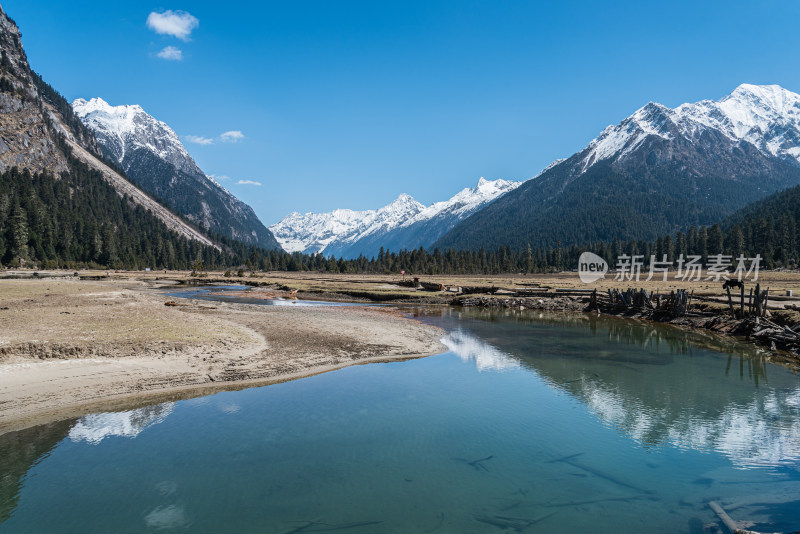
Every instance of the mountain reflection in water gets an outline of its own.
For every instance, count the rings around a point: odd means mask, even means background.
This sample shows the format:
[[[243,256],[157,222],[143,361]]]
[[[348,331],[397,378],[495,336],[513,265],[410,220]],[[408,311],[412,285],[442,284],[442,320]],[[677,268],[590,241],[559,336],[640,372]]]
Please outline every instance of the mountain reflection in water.
[[[707,502],[717,499],[737,519],[754,521],[754,531],[796,531],[800,521],[800,385],[790,369],[768,363],[764,353],[745,343],[675,328],[595,316],[420,308],[409,310],[421,320],[443,326],[448,353],[423,359],[352,367],[300,380],[119,412],[95,414],[0,436],[0,532],[126,532],[186,530],[253,532],[283,532],[376,527],[375,531],[458,533],[503,529],[572,532],[694,534],[716,519]]]
[[[175,403],[170,402],[128,411],[90,414],[79,418],[68,434],[69,439],[75,442],[83,441],[94,444],[98,444],[104,439],[111,436],[134,438],[147,428],[163,421],[173,410]]]
[[[466,362],[473,362],[479,371],[500,371],[519,368],[519,361],[496,348],[467,333],[460,328],[447,334],[441,341],[449,350]]]
[[[436,314],[427,310],[417,316],[451,331],[442,342],[465,361],[473,361],[479,370],[525,368],[578,399],[600,419],[644,446],[666,446],[722,453],[740,468],[779,466],[800,461],[800,387],[795,376],[780,373],[782,383],[770,383],[767,353],[751,345],[699,332],[681,330],[670,326],[595,316],[503,311],[457,311],[446,309]],[[550,335],[563,328],[571,329],[568,335]]]

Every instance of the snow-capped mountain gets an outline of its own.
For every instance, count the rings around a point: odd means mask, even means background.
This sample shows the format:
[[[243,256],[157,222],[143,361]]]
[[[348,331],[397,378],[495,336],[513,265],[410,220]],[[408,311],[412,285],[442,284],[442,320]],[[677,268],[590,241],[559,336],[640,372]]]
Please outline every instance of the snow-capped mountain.
[[[159,234],[167,230],[204,245],[214,245],[211,239],[148,195],[104,163],[101,147],[90,128],[86,127],[59,93],[30,68],[19,28],[0,6],[0,49],[2,53],[0,71],[3,88],[0,92],[0,173],[16,168],[33,173],[44,173],[65,178],[58,186],[69,184],[71,206],[84,213],[81,221],[101,231],[105,227],[117,229],[118,244],[138,242],[139,232],[127,227],[122,229],[119,224],[127,217],[135,216],[133,206],[141,207],[153,217],[149,222]],[[45,182],[40,182],[27,193],[32,201],[41,197],[47,212],[41,212],[39,221],[63,230],[57,239],[64,250],[84,247],[81,233],[70,227],[72,219],[63,217],[56,203],[65,199],[59,198],[51,205],[52,189],[45,190]],[[104,183],[112,187],[120,196],[125,195],[128,201],[122,208],[103,195]],[[87,167],[98,173],[80,186],[73,180]],[[32,237],[42,252],[49,248],[47,236]],[[92,205],[98,198],[105,198],[104,207],[112,210],[96,209]],[[143,252],[137,259],[150,262]],[[34,255],[41,260],[45,258],[38,252]],[[104,243],[109,246],[114,240]]]
[[[448,200],[434,203],[401,225],[403,227],[410,227],[417,223],[433,219],[443,215],[454,216],[460,219],[472,213],[477,209],[501,195],[518,187],[522,182],[507,181],[501,179],[489,181],[481,176],[476,187],[472,188],[465,188]]]
[[[296,212],[291,213],[275,224],[269,227],[283,249],[288,252],[298,252],[311,253],[322,252],[328,244],[339,236],[351,234],[362,220],[374,219],[377,210],[357,211],[346,209],[338,209],[331,212],[323,213],[310,213],[303,214]]]
[[[128,105],[112,106],[100,98],[84,99],[80,98],[73,101],[72,106],[78,117],[102,139],[104,154],[119,163],[124,162],[129,155],[139,149],[146,149],[179,170],[190,173],[201,172],[181,142],[177,134],[165,123],[149,115],[138,105]]]
[[[696,103],[687,103],[673,109],[651,102],[617,125],[608,127],[594,140],[590,143],[582,160],[584,171],[596,162],[611,158],[623,158],[637,148],[650,136],[656,136],[668,141],[680,137],[694,141],[698,140],[710,129],[721,133],[733,143],[748,142],[765,154],[800,161],[800,96],[777,85],[762,86],[742,84],[729,95],[718,101],[706,100]]]
[[[272,235],[258,219],[253,210],[204,173],[196,164],[181,142],[177,134],[166,124],[149,115],[138,105],[112,106],[100,98],[78,99],[71,105],[81,121],[93,131],[103,150],[104,156],[120,167],[146,191],[158,197],[196,224],[210,231],[267,248],[277,248],[278,244]]]
[[[448,200],[434,203],[407,220],[391,231],[383,234],[364,236],[352,247],[338,250],[336,256],[353,257],[363,254],[368,257],[376,256],[381,248],[392,251],[416,249],[420,247],[429,248],[440,238],[461,221],[481,209],[500,196],[518,187],[522,182],[500,180],[488,181],[481,177],[476,187],[464,189]]]
[[[373,235],[381,235],[397,227],[420,212],[425,207],[407,194],[401,194],[398,198],[388,205],[376,210],[355,211],[346,209],[339,209],[325,213],[292,213],[269,228],[285,251],[311,253],[320,252],[330,254],[329,249],[337,250],[352,245],[362,238]]]
[[[733,93],[718,102],[707,100],[694,104],[685,104],[674,110],[684,134],[688,136],[696,136],[701,130],[694,125],[701,124],[721,131],[731,139],[747,141],[766,153],[781,157],[790,157],[800,162],[800,96],[777,85],[768,85],[762,86],[743,84],[736,88]]]
[[[380,248],[393,251],[427,247],[461,220],[480,209],[499,196],[518,187],[521,183],[502,180],[488,181],[481,177],[476,187],[464,189],[448,200],[435,203],[427,207],[405,194],[401,195],[392,203],[377,210],[356,211],[341,209],[326,213],[293,213],[269,228],[284,249],[290,252],[300,251],[308,253],[317,252],[338,257],[353,258],[362,254],[368,257],[377,255]]]
[[[771,193],[800,183],[800,96],[777,85],[762,86],[743,84],[722,99],[683,104],[673,109],[651,101],[618,124],[607,127],[585,148],[567,159],[555,162],[537,177],[461,222],[435,244],[441,248],[473,249],[503,245],[521,248],[530,243],[534,248],[603,241],[650,239],[695,225],[713,224],[740,208]]]

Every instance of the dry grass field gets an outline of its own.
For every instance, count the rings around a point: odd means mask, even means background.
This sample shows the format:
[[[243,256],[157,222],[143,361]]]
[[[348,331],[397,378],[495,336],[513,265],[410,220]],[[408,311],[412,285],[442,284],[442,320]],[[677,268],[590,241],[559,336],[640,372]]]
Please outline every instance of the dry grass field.
[[[396,285],[402,278],[400,274],[341,274],[306,272],[288,272],[246,273],[244,277],[224,277],[222,272],[208,272],[201,278],[191,277],[188,271],[131,272],[85,271],[81,275],[107,276],[112,279],[192,281],[204,280],[217,283],[271,285],[315,293],[361,292],[377,295],[406,295],[410,297],[418,296],[424,292]],[[723,296],[722,281],[706,280],[695,281],[676,279],[673,271],[665,282],[659,274],[648,281],[645,273],[638,281],[615,281],[613,273],[607,274],[605,278],[591,284],[585,284],[579,279],[577,271],[541,274],[467,275],[417,275],[422,281],[440,284],[447,286],[478,287],[514,290],[537,288],[560,289],[595,289],[604,292],[610,289],[644,288],[650,291],[666,292],[677,289],[693,290],[698,296]],[[769,288],[771,296],[784,296],[789,289],[796,296],[800,294],[800,271],[760,271],[757,281],[763,289]],[[746,288],[755,287],[755,283],[746,279]],[[408,280],[412,275],[405,275]]]

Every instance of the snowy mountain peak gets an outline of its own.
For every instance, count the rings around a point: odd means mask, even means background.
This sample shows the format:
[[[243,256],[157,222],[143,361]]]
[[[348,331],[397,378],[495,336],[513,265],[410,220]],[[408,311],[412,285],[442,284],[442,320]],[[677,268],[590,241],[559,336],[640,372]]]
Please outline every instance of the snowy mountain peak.
[[[670,140],[677,134],[691,142],[710,129],[721,133],[733,142],[749,142],[764,154],[793,159],[800,162],[800,96],[777,85],[763,85],[741,84],[730,94],[717,101],[706,100],[695,103],[687,103],[672,109],[657,103],[650,102],[617,125],[608,126],[584,151],[582,162],[583,172],[599,161],[611,158],[623,158],[634,150],[651,135]]]
[[[198,167],[175,133],[167,124],[152,117],[140,105],[126,105],[114,106],[100,98],[84,99],[73,100],[72,107],[79,119],[92,130],[106,157],[112,160],[149,193],[154,194],[175,210],[180,212],[194,223],[211,231],[266,248],[278,248],[277,243],[249,206],[243,203]]]
[[[384,208],[394,207],[405,208],[411,206],[411,207],[420,206],[424,206],[418,202],[411,196],[407,194],[403,193],[398,196],[395,200]]]
[[[447,201],[438,202],[426,207],[407,194],[401,194],[392,203],[377,210],[357,211],[340,209],[325,213],[291,213],[274,225],[269,227],[283,248],[290,252],[303,251],[307,253],[317,252],[353,257],[361,253],[372,256],[383,243],[393,250],[430,245],[434,239],[449,229],[457,222],[484,206],[502,194],[515,188],[522,183],[502,180],[491,181],[481,178],[476,187],[464,189]],[[427,235],[433,236],[421,244],[411,230],[428,222],[443,230],[439,232],[426,228]],[[401,229],[406,239],[401,239],[398,246],[393,239]]]
[[[474,192],[475,194],[490,195],[499,190],[505,192],[512,189],[521,184],[521,182],[507,181],[508,180],[499,179],[491,181],[481,177],[478,182],[476,187],[469,190]],[[468,190],[466,189],[461,192]]]
[[[76,115],[100,137],[106,152],[121,165],[125,159],[127,153],[140,149],[146,149],[183,172],[196,173],[201,172],[181,142],[178,136],[166,123],[159,121],[145,112],[140,105],[125,105],[113,106],[98,97],[87,100],[80,98],[75,100],[72,105]]]
[[[357,211],[346,209],[338,209],[324,213],[311,213],[302,214],[293,212],[277,223],[269,227],[282,247],[289,252],[303,251],[307,253],[324,252],[331,243],[353,243],[363,237],[380,232],[386,232],[398,226],[424,209],[423,205],[407,194],[401,194],[391,203],[376,210]]]
[[[795,108],[798,101],[798,95],[778,85],[763,85],[741,84],[728,96],[721,100],[738,99],[744,101],[757,101],[781,114],[785,114],[791,111],[791,108]]]
[[[450,214],[460,220],[501,195],[518,187],[522,182],[505,181],[501,179],[489,181],[481,176],[475,188],[465,188],[448,200],[435,203],[428,207],[421,210],[419,214],[405,222],[402,226],[410,226],[417,223]]]
[[[566,161],[566,158],[559,158],[550,163],[535,176],[531,179],[535,179],[547,172],[554,167]]]
[[[96,97],[88,100],[80,98],[76,99],[73,103],[73,108],[79,107],[84,115],[97,111],[106,113],[110,115],[114,115],[131,116],[135,114],[144,112],[140,105],[122,105],[115,107],[109,104],[101,98]]]

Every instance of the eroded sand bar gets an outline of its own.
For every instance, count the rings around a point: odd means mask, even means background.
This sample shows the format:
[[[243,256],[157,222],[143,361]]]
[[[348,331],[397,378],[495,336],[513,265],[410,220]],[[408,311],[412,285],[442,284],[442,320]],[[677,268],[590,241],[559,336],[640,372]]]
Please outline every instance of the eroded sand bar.
[[[93,282],[46,280],[0,280],[0,433],[102,409],[121,408],[170,396],[183,399],[220,390],[272,383],[315,374],[358,363],[399,360],[431,355],[447,350],[440,344],[441,330],[409,319],[392,308],[263,306],[246,304],[185,301],[192,305],[171,307],[163,305],[168,299],[144,283],[129,281]]]

